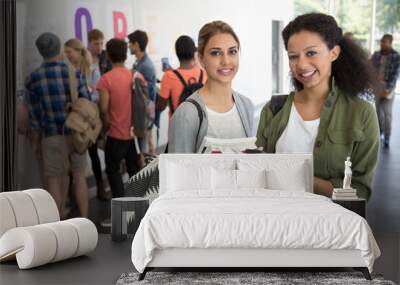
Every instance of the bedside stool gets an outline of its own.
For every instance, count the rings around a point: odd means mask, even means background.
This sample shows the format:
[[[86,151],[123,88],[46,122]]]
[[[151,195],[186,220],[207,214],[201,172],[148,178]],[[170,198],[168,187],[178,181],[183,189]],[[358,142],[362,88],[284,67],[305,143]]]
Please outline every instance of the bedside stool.
[[[149,199],[142,197],[120,197],[118,198],[113,198],[111,202],[111,233],[112,241],[122,241],[126,239],[128,234],[135,234],[138,228],[142,218],[143,218],[149,206]],[[133,225],[128,227],[128,215],[129,219],[133,219]]]
[[[353,199],[347,199],[349,200],[341,199],[332,199],[333,202],[340,205],[345,208],[354,212],[361,216],[361,217],[366,218],[366,199],[360,198],[357,198]]]

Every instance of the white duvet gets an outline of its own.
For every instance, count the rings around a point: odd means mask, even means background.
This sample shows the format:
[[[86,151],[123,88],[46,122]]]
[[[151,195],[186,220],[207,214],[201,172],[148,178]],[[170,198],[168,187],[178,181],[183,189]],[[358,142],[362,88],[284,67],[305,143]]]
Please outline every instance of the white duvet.
[[[141,222],[132,244],[132,261],[136,269],[141,273],[152,258],[155,249],[175,248],[248,248],[299,249],[359,249],[366,265],[371,273],[375,258],[380,257],[380,251],[374,238],[370,228],[365,219],[354,213],[334,203],[328,198],[306,192],[274,191],[255,189],[232,191],[213,193],[190,191],[178,192],[164,194],[154,201]]]

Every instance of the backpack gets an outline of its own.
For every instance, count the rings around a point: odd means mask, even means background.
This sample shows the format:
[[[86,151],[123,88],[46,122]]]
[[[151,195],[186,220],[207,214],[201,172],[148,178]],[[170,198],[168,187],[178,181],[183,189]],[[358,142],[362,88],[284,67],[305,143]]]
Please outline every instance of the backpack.
[[[149,197],[151,201],[158,197],[159,189],[159,170],[158,166],[159,162],[159,157],[154,157],[148,162],[144,168],[131,177],[129,179],[125,186],[125,196],[132,197]],[[196,108],[198,113],[199,119],[199,125],[196,138],[196,143],[197,143],[200,131],[201,126],[203,122],[204,117],[202,108],[198,102],[194,100],[189,98],[186,102],[192,103]],[[168,143],[164,152],[164,153],[168,153]]]
[[[181,93],[179,98],[179,102],[178,106],[183,102],[191,95],[196,91],[202,87],[203,87],[203,82],[202,84],[203,78],[203,71],[201,68],[200,72],[200,76],[198,81],[193,77],[189,78],[188,83],[186,83],[186,82],[182,76],[177,70],[173,70],[174,74],[176,75],[183,85],[184,87]],[[171,106],[172,114],[175,110],[172,109],[172,105],[171,103]]]
[[[199,134],[200,132],[201,126],[203,122],[204,117],[202,108],[198,102],[190,98],[185,101],[188,102],[192,104],[196,107],[199,119],[199,125],[196,137],[196,145],[197,143],[199,138]],[[168,145],[167,143],[164,153],[168,153]]]
[[[69,107],[69,112],[66,117],[65,126],[72,131],[72,141],[75,152],[82,154],[93,144],[95,143],[102,128],[102,123],[100,119],[99,109],[98,109],[97,105],[86,98],[78,98],[77,87],[77,83],[75,71],[72,67],[69,67],[69,77],[70,85],[71,103]]]
[[[139,72],[135,71],[132,77],[132,97],[131,95],[132,113],[131,122],[134,129],[134,132],[138,137],[143,138],[147,129],[151,128],[155,120],[155,105],[150,96],[149,91],[148,84],[143,75]]]
[[[281,110],[285,103],[288,97],[288,95],[275,95],[271,97],[270,108],[271,111],[274,117],[280,110]]]

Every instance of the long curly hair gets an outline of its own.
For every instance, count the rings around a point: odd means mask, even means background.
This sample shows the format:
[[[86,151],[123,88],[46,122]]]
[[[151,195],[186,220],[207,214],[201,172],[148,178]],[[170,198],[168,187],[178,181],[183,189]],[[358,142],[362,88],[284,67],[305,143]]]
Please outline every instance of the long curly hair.
[[[293,20],[283,29],[282,34],[286,51],[288,46],[288,42],[291,36],[302,31],[306,31],[318,33],[329,49],[333,48],[338,44],[341,49],[339,56],[332,64],[332,75],[335,80],[335,84],[346,94],[355,96],[361,93],[370,93],[376,91],[376,77],[373,71],[373,67],[368,59],[367,53],[355,42],[351,39],[343,36],[342,30],[338,25],[334,17],[320,13],[309,13],[298,16]],[[298,91],[303,89],[303,84],[294,78],[292,78],[295,89]]]

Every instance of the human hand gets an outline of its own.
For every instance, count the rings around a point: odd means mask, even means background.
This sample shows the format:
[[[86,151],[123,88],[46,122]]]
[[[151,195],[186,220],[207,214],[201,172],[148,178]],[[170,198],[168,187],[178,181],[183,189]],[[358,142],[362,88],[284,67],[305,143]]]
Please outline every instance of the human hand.
[[[134,130],[134,129],[131,125],[130,130],[130,134],[132,138],[135,138],[136,136]]]

